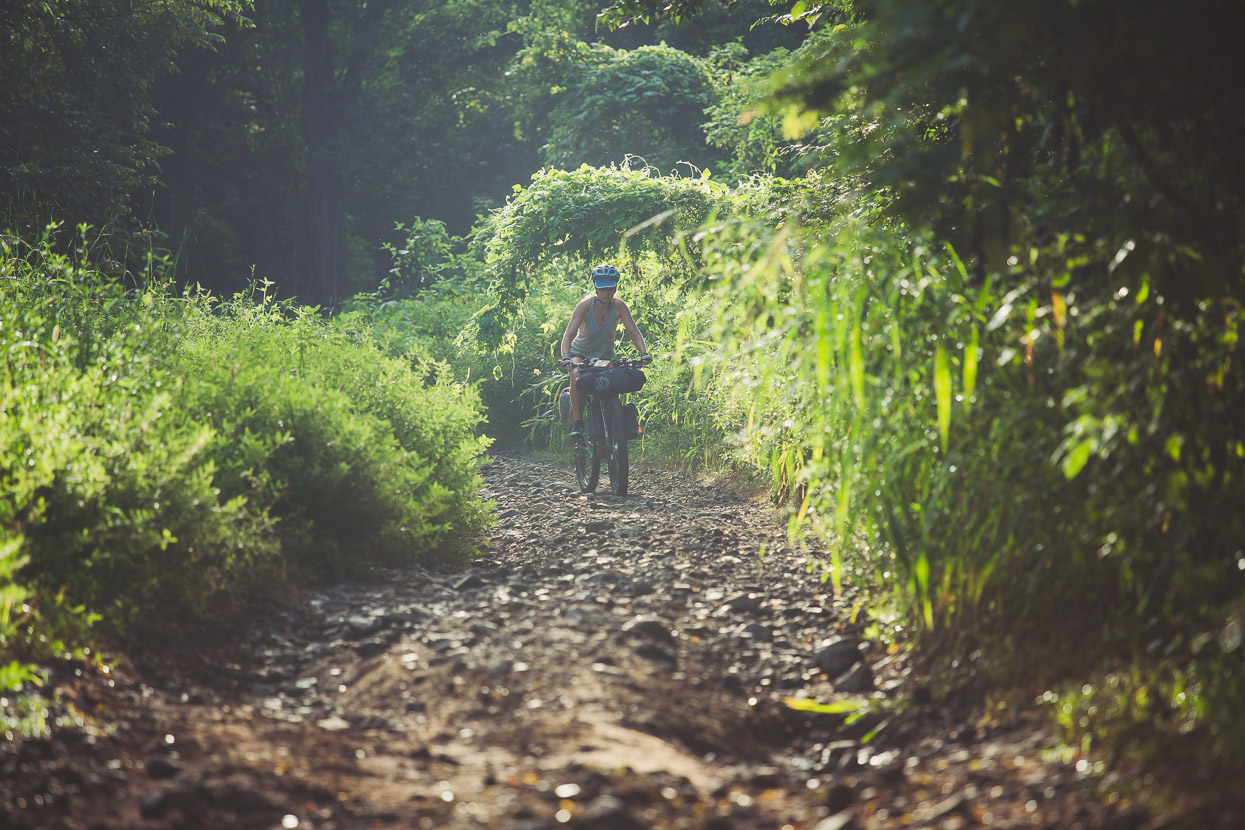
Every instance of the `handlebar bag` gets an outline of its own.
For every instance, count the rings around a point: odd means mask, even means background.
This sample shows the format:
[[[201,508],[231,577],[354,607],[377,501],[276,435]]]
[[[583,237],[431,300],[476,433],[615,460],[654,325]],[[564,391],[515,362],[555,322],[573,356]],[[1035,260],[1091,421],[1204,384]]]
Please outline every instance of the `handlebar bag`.
[[[591,372],[586,372],[577,380],[577,387],[581,393],[589,394],[605,392],[619,394],[640,391],[647,378],[641,370],[627,367],[616,367],[601,371]]]

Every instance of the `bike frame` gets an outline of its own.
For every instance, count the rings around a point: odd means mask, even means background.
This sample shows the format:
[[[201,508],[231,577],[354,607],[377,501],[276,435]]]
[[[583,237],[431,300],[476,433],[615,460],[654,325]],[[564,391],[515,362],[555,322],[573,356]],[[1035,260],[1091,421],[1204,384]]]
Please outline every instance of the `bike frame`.
[[[577,481],[582,492],[592,492],[598,485],[601,461],[606,460],[611,490],[618,497],[626,496],[629,477],[629,455],[622,410],[625,393],[609,392],[597,392],[586,395],[584,413],[586,440],[577,440],[575,447],[575,460]],[[580,373],[620,366],[637,368],[644,364],[640,361],[597,361],[587,361],[593,365],[581,370]],[[590,417],[598,419],[600,428],[595,430],[587,428]],[[595,400],[596,405],[594,413],[592,404]]]

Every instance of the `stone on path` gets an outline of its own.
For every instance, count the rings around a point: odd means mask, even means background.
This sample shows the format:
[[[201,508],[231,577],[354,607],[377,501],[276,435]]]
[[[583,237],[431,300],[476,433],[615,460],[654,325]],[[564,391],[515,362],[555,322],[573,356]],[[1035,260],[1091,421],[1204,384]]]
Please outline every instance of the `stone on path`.
[[[863,658],[861,652],[862,641],[857,638],[843,638],[827,645],[816,654],[813,661],[816,668],[831,679],[838,678]]]

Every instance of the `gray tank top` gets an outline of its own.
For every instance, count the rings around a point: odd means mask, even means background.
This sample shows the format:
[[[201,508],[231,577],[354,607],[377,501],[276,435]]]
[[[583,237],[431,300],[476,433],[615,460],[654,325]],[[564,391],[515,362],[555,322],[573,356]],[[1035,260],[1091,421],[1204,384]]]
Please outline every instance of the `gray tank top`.
[[[618,317],[616,308],[611,301],[608,317],[604,323],[597,323],[595,312],[596,299],[595,295],[591,300],[588,312],[578,333],[571,344],[570,353],[590,358],[610,356],[614,353],[614,346]]]

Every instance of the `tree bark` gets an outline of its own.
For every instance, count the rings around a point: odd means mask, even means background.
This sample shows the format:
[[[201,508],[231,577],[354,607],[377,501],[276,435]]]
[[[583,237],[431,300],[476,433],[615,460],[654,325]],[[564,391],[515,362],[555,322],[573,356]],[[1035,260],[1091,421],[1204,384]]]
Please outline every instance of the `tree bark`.
[[[300,16],[304,39],[304,88],[302,122],[307,177],[296,255],[296,280],[300,302],[332,309],[342,300],[346,279],[346,242],[341,150],[339,138],[338,96],[329,31],[331,15],[328,0],[299,0]]]

